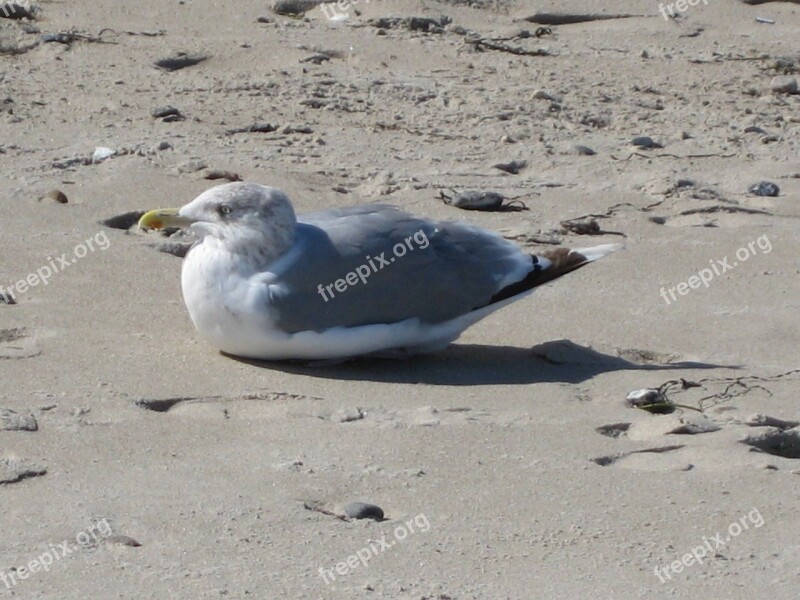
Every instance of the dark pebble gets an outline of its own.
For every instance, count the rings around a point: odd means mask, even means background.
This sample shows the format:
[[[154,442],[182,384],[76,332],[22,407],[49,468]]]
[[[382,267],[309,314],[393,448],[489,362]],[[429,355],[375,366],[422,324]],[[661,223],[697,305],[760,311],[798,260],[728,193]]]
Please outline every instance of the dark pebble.
[[[347,516],[353,519],[363,519],[370,518],[381,522],[384,518],[384,511],[376,505],[360,502],[353,502],[344,507],[344,511]]]
[[[662,146],[654,141],[651,137],[647,136],[638,136],[632,139],[631,145],[644,149],[662,148]]]
[[[657,224],[662,225],[666,223],[666,218],[662,216],[651,216],[647,219],[651,222]]]
[[[779,188],[776,184],[766,181],[762,181],[752,185],[748,188],[748,192],[753,195],[759,196],[772,197],[778,196],[780,192]]]
[[[475,210],[490,211],[499,209],[502,205],[505,199],[503,195],[496,192],[476,191],[465,191],[450,197],[442,196],[445,203],[464,210]]]
[[[527,166],[527,161],[522,160],[518,161],[512,161],[508,163],[500,163],[493,165],[493,168],[503,171],[510,174],[517,174],[523,169]]]
[[[159,60],[154,63],[156,67],[170,72],[175,71],[196,65],[208,59],[210,56],[201,55],[191,56],[184,53],[180,53],[175,56]]]
[[[744,129],[744,133],[751,133],[766,134],[767,132],[763,129],[759,127],[755,126],[749,126]]]
[[[180,111],[180,110],[172,106],[168,105],[166,106],[156,107],[151,111],[151,115],[155,118],[159,118],[166,122],[170,122],[185,119],[184,115]]]

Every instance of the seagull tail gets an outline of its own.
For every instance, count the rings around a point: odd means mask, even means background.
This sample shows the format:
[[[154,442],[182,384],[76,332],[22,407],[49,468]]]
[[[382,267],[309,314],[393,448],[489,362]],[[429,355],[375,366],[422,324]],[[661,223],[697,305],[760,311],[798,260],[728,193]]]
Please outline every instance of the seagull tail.
[[[622,244],[606,244],[592,247],[576,249],[564,248],[558,248],[544,252],[538,255],[532,255],[533,264],[541,267],[533,270],[522,280],[506,287],[499,291],[491,300],[490,305],[525,292],[535,287],[542,285],[580,268],[603,257],[620,248]]]

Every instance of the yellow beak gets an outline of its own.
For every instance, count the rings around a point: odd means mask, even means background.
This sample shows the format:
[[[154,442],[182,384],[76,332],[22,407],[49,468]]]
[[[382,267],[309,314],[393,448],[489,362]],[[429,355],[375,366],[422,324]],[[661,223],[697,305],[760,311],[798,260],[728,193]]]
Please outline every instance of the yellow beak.
[[[175,208],[169,208],[165,209],[158,209],[149,211],[140,218],[137,226],[141,229],[161,229],[171,227],[185,228],[195,222],[194,220],[186,217],[179,216],[178,211],[181,209]]]

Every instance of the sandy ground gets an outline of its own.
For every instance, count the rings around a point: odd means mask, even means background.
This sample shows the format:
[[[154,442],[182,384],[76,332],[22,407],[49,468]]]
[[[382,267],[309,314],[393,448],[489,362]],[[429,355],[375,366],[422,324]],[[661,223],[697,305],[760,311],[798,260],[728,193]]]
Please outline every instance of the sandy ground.
[[[15,289],[16,304],[0,304],[0,598],[407,598],[411,599],[646,598],[796,598],[800,559],[797,507],[800,408],[797,401],[800,289],[797,230],[800,205],[800,96],[770,91],[773,76],[798,76],[800,6],[775,2],[752,7],[732,0],[703,1],[667,22],[652,1],[443,2],[364,1],[348,9],[349,21],[333,22],[316,8],[299,19],[274,14],[263,1],[42,1],[34,21],[0,19],[0,287]],[[365,361],[323,368],[244,362],[221,355],[197,337],[181,300],[179,258],[153,249],[163,238],[101,226],[99,221],[122,213],[185,203],[217,181],[203,179],[213,169],[287,190],[299,211],[382,200],[437,219],[463,219],[501,232],[533,250],[549,235],[572,247],[622,241],[626,248],[479,323],[444,353],[401,362]],[[524,212],[465,212],[438,200],[448,189],[495,191],[528,204]],[[630,390],[662,386],[670,400],[693,408],[658,416],[625,405]],[[641,15],[541,29],[523,19],[538,11]],[[356,499],[376,503],[387,513],[383,522],[335,518]],[[407,20],[381,30],[368,20],[391,16],[451,19],[428,31],[411,30]],[[592,237],[562,230],[560,221],[593,214],[604,233]],[[181,52],[208,60],[170,73],[153,65]],[[778,197],[748,196],[747,187],[764,179],[780,186]],[[631,139],[649,135],[662,148],[634,149]],[[513,160],[528,162],[516,175],[492,167]],[[174,106],[184,119],[155,118],[153,110]],[[72,32],[71,43],[43,42],[41,35]],[[107,161],[91,162],[96,146],[116,151]],[[55,270],[46,285],[34,275],[45,266]],[[36,284],[23,292],[12,285],[31,276]],[[66,205],[45,196],[54,189],[67,195]],[[230,133],[258,124],[275,131]],[[549,55],[513,54],[509,50],[546,50]]]

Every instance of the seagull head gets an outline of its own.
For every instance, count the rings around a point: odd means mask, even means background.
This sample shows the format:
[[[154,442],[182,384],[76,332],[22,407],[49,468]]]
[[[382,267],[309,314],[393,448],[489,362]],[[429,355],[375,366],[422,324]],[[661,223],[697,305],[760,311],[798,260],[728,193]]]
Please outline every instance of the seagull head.
[[[253,183],[235,182],[210,188],[189,203],[178,209],[158,209],[147,212],[139,221],[140,229],[161,229],[169,227],[188,228],[198,236],[201,242],[208,238],[221,245],[233,254],[250,253],[258,250],[273,259],[289,249],[294,242],[296,217],[288,196],[281,190]]]

